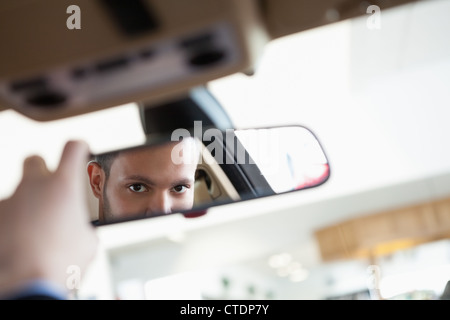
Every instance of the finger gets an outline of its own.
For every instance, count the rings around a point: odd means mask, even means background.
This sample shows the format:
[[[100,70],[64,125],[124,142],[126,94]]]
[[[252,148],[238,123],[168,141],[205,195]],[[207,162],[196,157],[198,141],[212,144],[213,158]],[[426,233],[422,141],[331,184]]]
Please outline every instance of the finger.
[[[86,175],[85,170],[87,162],[88,162],[89,150],[87,143],[83,141],[70,141],[66,143],[63,151],[59,165],[56,171],[60,174],[69,176],[74,179],[80,179]]]
[[[39,156],[31,156],[27,158],[26,158],[24,162],[23,169],[23,177],[24,179],[41,177],[49,174],[50,173],[43,158]]]

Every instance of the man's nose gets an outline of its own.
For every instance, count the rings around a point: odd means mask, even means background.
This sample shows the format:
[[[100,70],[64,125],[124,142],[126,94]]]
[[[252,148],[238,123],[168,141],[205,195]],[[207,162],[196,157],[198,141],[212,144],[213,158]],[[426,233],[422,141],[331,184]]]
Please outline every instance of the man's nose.
[[[166,214],[171,213],[171,206],[170,197],[164,192],[154,192],[149,198],[148,204],[147,206],[146,215],[149,216],[159,214]]]

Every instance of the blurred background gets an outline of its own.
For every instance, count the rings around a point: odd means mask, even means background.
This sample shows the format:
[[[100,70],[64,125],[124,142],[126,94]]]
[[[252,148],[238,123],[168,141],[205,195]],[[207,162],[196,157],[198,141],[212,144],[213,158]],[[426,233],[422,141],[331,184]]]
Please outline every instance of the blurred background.
[[[207,85],[227,111],[238,128],[296,124],[307,126],[317,135],[330,161],[331,177],[325,184],[313,189],[213,208],[204,216],[190,220],[178,215],[98,228],[101,250],[79,293],[79,298],[146,299],[446,299],[445,289],[450,276],[450,151],[446,145],[450,133],[450,41],[450,0],[429,0],[398,7],[381,13],[378,28],[368,26],[369,15],[332,24],[275,40],[268,45],[253,76],[237,74],[211,82]],[[85,139],[95,153],[140,143],[144,140],[136,105],[130,104],[46,124],[32,121],[9,109],[0,113],[0,135],[15,137],[0,141],[3,152],[1,173],[0,198],[11,195],[20,178],[23,158],[33,152],[42,155],[52,167],[56,166],[64,143],[69,139]]]

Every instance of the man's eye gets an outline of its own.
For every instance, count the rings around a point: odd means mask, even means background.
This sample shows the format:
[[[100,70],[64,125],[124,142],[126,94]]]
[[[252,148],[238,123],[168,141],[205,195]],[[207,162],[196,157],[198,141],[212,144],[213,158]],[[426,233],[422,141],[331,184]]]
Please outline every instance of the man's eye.
[[[139,193],[148,191],[146,187],[144,185],[140,184],[134,184],[129,187],[129,188],[131,191]]]
[[[178,185],[172,188],[172,190],[176,193],[184,193],[188,188],[188,186],[184,185]]]

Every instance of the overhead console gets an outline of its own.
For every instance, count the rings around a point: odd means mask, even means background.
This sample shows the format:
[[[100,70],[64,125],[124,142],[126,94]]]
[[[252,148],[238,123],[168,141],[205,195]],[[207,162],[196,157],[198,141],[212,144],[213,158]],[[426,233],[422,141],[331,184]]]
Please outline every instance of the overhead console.
[[[57,0],[0,2],[0,38],[2,45],[0,56],[0,104],[3,109],[12,108],[36,120],[51,120],[92,111],[133,101],[161,99],[222,76],[251,69],[267,38],[254,0],[126,0],[85,0],[71,1]],[[80,28],[69,28],[71,19],[78,23]]]

